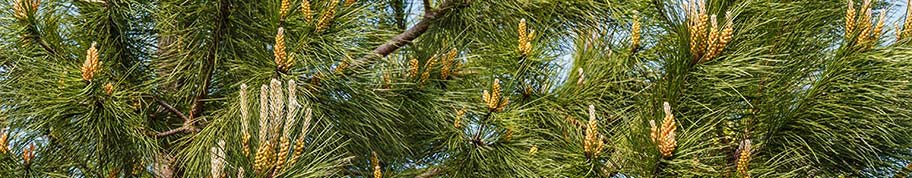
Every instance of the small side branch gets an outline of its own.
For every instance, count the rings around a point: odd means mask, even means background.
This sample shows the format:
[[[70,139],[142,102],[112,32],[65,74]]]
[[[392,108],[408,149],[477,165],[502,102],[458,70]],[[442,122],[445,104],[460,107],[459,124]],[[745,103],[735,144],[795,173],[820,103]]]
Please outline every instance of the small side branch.
[[[385,43],[375,48],[372,53],[361,57],[359,60],[355,61],[349,69],[360,68],[377,59],[384,57],[388,55],[411,42],[426,32],[435,20],[447,13],[460,9],[469,5],[469,1],[461,0],[447,0],[436,9],[431,9],[428,5],[429,2],[426,2],[425,7],[426,9],[420,21],[413,26],[402,33],[395,36]]]
[[[156,136],[158,137],[162,137],[171,135],[182,132],[191,132],[196,130],[196,129],[189,125],[186,125],[186,124],[182,126],[181,127],[170,130],[163,132],[157,133]]]
[[[191,120],[193,119],[191,119],[180,111],[164,101],[158,97],[152,96],[153,99],[159,104],[164,107],[171,112],[179,117],[185,121]]]
[[[174,107],[158,97],[152,96],[153,99],[159,104],[164,107],[169,111],[173,113],[179,117],[184,121],[181,127],[166,131],[162,132],[156,134],[157,137],[161,137],[171,135],[182,132],[192,132],[198,130],[194,126],[193,119],[184,114],[180,111]]]

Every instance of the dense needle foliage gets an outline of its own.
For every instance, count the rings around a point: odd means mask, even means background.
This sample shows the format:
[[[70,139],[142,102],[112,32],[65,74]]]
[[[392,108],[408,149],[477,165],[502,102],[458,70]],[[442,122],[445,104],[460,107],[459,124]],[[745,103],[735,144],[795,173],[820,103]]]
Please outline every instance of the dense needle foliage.
[[[912,172],[912,17],[905,1],[836,0],[269,0],[6,0],[0,3],[0,150],[0,177],[667,177],[904,177]]]

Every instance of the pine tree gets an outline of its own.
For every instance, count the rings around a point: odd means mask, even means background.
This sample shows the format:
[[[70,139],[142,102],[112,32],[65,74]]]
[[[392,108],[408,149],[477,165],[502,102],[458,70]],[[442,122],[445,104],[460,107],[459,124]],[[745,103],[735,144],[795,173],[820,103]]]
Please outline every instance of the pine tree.
[[[0,74],[0,177],[525,177],[904,177],[912,171],[912,9],[891,7],[891,3],[908,4],[912,1],[840,0],[787,1],[765,0],[213,0],[8,0],[0,6]]]

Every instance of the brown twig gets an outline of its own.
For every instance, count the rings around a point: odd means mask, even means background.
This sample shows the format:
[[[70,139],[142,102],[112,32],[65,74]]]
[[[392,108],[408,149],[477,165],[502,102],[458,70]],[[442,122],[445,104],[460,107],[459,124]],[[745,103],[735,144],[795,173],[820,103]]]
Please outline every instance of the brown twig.
[[[184,114],[179,110],[175,108],[171,105],[159,98],[155,96],[151,96],[156,102],[164,107],[168,110],[176,115],[182,119],[186,121],[187,120],[192,120]]]
[[[385,43],[374,49],[371,54],[364,55],[358,60],[353,63],[349,69],[356,68],[360,68],[372,62],[376,59],[384,57],[390,54],[396,50],[406,45],[426,32],[435,20],[447,13],[460,9],[460,8],[468,6],[469,1],[463,0],[449,0],[442,3],[438,9],[426,9],[421,20],[413,26],[402,33],[397,35]]]
[[[175,134],[184,131],[195,131],[196,129],[193,125],[193,119],[184,114],[179,110],[175,108],[174,107],[163,100],[157,97],[153,96],[151,96],[157,103],[164,107],[169,111],[173,113],[179,117],[184,120],[184,121],[181,127],[170,130],[163,132],[157,133],[156,136],[160,137]]]
[[[423,6],[425,13],[433,10],[433,8],[431,6],[430,0],[422,0]]]

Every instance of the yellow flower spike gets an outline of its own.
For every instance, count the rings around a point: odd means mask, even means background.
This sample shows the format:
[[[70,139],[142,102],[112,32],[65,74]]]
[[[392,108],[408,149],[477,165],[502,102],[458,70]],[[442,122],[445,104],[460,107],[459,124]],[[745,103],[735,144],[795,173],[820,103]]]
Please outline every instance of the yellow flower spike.
[[[589,105],[589,120],[586,128],[584,140],[584,152],[587,157],[593,157],[596,150],[595,146],[598,136],[598,131],[597,122],[595,114],[595,105]]]
[[[345,6],[348,7],[352,5],[358,1],[356,0],[346,0],[345,2]]]
[[[750,139],[746,139],[741,142],[737,151],[738,153],[737,158],[738,156],[737,165],[737,170],[739,174],[746,178],[750,177],[748,170],[748,166],[751,158],[751,141]]]
[[[525,55],[524,46],[526,44],[527,38],[526,20],[525,19],[521,19],[519,24],[517,28],[518,34],[518,49],[520,53],[521,54]]]
[[[894,25],[895,33],[895,40],[898,41],[902,40],[902,30],[899,23],[897,23]]]
[[[275,36],[274,53],[274,61],[277,67],[277,69],[281,72],[287,72],[288,67],[290,67],[290,65],[286,59],[286,49],[284,37],[285,37],[284,33],[284,29],[283,27],[279,27],[277,31],[277,35]]]
[[[381,170],[380,163],[378,156],[376,152],[372,152],[371,162],[373,170],[373,174],[374,178],[382,178],[382,174]]]
[[[509,128],[505,128],[507,129],[505,130],[503,138],[504,142],[509,142],[512,138],[514,131],[513,133],[513,129]]]
[[[115,89],[113,84],[109,82],[110,83],[106,83],[103,87],[105,94],[110,95],[112,95],[114,91],[114,89]]]
[[[216,147],[210,147],[210,175],[214,178],[219,178],[223,177],[224,173],[224,169],[226,161],[225,162],[226,157],[225,148],[225,141],[219,140]]]
[[[14,15],[17,19],[23,20],[26,19],[27,16],[26,11],[23,7],[22,9],[22,4],[21,0],[16,0],[13,5]]]
[[[382,85],[384,89],[390,89],[392,84],[392,81],[390,72],[383,72],[383,76],[382,77],[383,83]]]
[[[731,42],[733,33],[733,18],[731,14],[731,12],[726,12],[725,16],[726,20],[726,24],[724,26],[720,35],[718,45],[717,43],[716,51],[713,52],[717,55],[720,54],[722,50],[726,47],[729,42]]]
[[[709,60],[714,57],[715,57],[714,51],[716,51],[717,44],[719,36],[719,32],[717,22],[717,16],[715,15],[711,15],[710,18],[710,31],[708,36],[708,40],[706,42],[706,49],[704,50],[704,54],[703,58],[700,62],[705,62]]]
[[[533,145],[529,150],[529,154],[532,155],[536,154],[538,151],[538,147],[535,145]]]
[[[697,62],[705,55],[707,46],[707,41],[704,41],[707,36],[706,31],[707,33],[707,21],[709,21],[709,17],[706,11],[705,6],[705,2],[702,0],[690,0],[685,6],[686,13],[688,14],[686,18],[687,18],[688,29],[690,33],[690,50],[695,62]]]
[[[287,158],[288,155],[290,150],[291,144],[290,139],[286,137],[281,137],[280,140],[280,145],[278,149],[278,154],[275,160],[275,170],[278,171],[284,170]]]
[[[912,32],[912,4],[912,0],[907,0],[906,13],[905,17],[906,17],[903,24],[903,28],[904,28],[901,33],[898,31],[896,32],[900,34],[901,38],[904,38],[909,36],[910,32]]]
[[[872,11],[870,6],[871,0],[865,0],[863,4],[861,9],[864,15],[858,21],[858,25],[857,27],[861,30],[857,38],[855,39],[856,45],[865,45],[871,35],[872,27],[873,26],[871,22],[872,16]]]
[[[530,34],[527,28],[527,24],[525,19],[521,19],[521,20],[517,28],[518,34],[518,46],[517,48],[521,55],[524,56],[528,56],[531,52],[532,48],[531,44],[531,40],[534,35],[534,29]]]
[[[288,14],[288,10],[290,9],[290,0],[283,0],[281,1],[280,12],[280,17],[283,21],[285,19]]]
[[[330,26],[332,20],[334,16],[334,14],[339,3],[339,1],[335,0],[334,0],[330,2],[329,6],[327,6],[325,11],[323,13],[317,24],[316,31],[317,33],[321,32]]]
[[[309,0],[302,0],[301,9],[303,17],[304,15],[304,20],[308,23],[310,23],[313,19],[313,12],[311,8],[311,4]]]
[[[4,154],[8,153],[7,147],[8,145],[8,137],[9,137],[6,131],[1,131],[0,132],[2,132],[2,135],[0,135],[0,154]]]
[[[854,4],[852,0],[847,0],[847,3],[848,7],[845,16],[845,33],[846,39],[849,39],[855,28],[855,24],[856,16],[857,12],[853,4]]]
[[[34,152],[36,148],[35,147],[34,143],[31,143],[27,149],[23,149],[23,157],[24,163],[26,166],[30,165],[31,161],[34,157]]]
[[[878,21],[874,29],[874,36],[870,38],[869,44],[870,43],[875,43],[870,45],[873,46],[876,44],[877,40],[883,33],[883,29],[885,25],[886,21],[886,16],[887,12],[886,11],[882,11],[878,18]]]
[[[311,122],[312,116],[312,111],[309,107],[305,111],[305,115],[304,117],[305,119],[300,132],[295,143],[294,156],[293,156],[291,164],[293,164],[295,160],[301,156],[303,154],[305,146],[305,141],[306,135],[308,132],[308,128]]]
[[[595,152],[593,153],[593,157],[598,157],[600,153],[604,150],[605,139],[604,136],[600,135],[597,141],[597,145],[595,149]]]
[[[263,175],[268,175],[272,167],[271,162],[272,164],[272,158],[270,157],[274,156],[274,151],[273,147],[270,143],[266,142],[261,144],[261,145],[257,150],[257,151],[254,162],[254,166],[257,171],[263,173]]]
[[[82,67],[81,66],[82,78],[85,81],[90,81],[94,78],[95,74],[99,69],[100,66],[99,55],[98,51],[96,47],[96,42],[91,43],[91,47],[87,50],[86,55],[86,59]]]
[[[580,86],[584,85],[585,83],[585,75],[582,67],[579,67],[577,73],[578,71],[578,76],[577,85]]]
[[[247,119],[249,119],[249,115],[247,95],[247,90],[248,86],[245,84],[240,85],[240,108],[241,118],[239,122],[241,123],[241,130],[242,136],[241,140],[243,148],[244,156],[249,155],[249,144],[250,134],[248,133],[249,129],[249,124]]]
[[[340,62],[338,66],[334,69],[334,73],[339,74],[344,74],[345,70],[350,64],[349,65],[349,60],[344,60]]]
[[[451,67],[457,54],[457,50],[454,48],[447,53],[446,57],[442,60],[441,73],[441,79],[444,80],[448,79],[451,69]]]
[[[492,85],[492,92],[490,96],[488,104],[488,108],[491,110],[496,110],[499,106],[500,99],[501,95],[501,88],[499,79],[495,79],[493,84]]]
[[[483,92],[482,99],[485,104],[485,106],[489,106],[491,95],[490,97],[488,90],[483,90]]]
[[[454,127],[457,128],[461,128],[461,120],[462,120],[466,113],[466,109],[464,108],[461,109],[456,111],[456,115],[454,121]]]
[[[40,6],[41,2],[40,0],[26,0],[24,4],[21,0],[16,0],[13,5],[14,17],[20,20],[24,20],[28,18],[29,16],[37,11],[39,6]],[[27,9],[24,6],[30,7]]]
[[[436,55],[435,55],[430,58],[429,58],[424,67],[424,71],[422,72],[419,84],[422,85],[429,79],[431,70],[434,66],[439,57]]]
[[[657,145],[658,149],[661,154],[663,158],[667,158],[671,156],[676,146],[676,142],[675,138],[676,134],[675,131],[676,129],[674,116],[672,113],[670,104],[667,102],[663,102],[664,107],[665,117],[663,123],[661,127],[657,127],[654,120],[650,120],[651,132],[650,136]]]
[[[633,19],[631,33],[631,52],[634,53],[638,50],[640,43],[640,31],[641,25],[639,20],[638,15],[634,14]]]
[[[419,69],[419,62],[417,59],[413,58],[409,61],[409,77],[417,77],[417,76]]]

